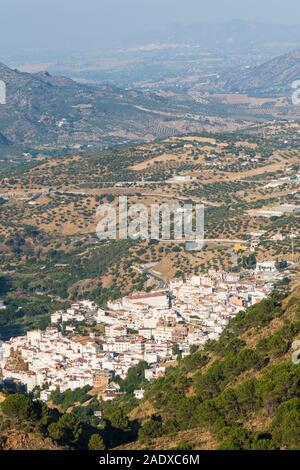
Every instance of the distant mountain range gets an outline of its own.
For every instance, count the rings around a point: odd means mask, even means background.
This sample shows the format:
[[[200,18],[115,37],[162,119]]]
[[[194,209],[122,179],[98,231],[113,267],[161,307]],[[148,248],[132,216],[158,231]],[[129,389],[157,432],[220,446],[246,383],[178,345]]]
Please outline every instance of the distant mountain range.
[[[53,76],[46,72],[32,74],[20,72],[0,64],[0,79],[7,84],[7,105],[0,105],[0,154],[14,154],[17,148],[22,152],[47,154],[52,155],[72,150],[82,150],[90,148],[148,141],[167,136],[184,133],[210,131],[212,123],[208,117],[216,117],[220,120],[213,122],[214,130],[226,128],[226,123],[218,109],[211,106],[210,97],[200,100],[196,100],[184,93],[174,93],[146,92],[131,90],[124,90],[111,85],[84,85],[62,76]],[[292,81],[300,79],[300,50],[277,57],[259,66],[235,68],[221,74],[218,79],[214,78],[208,88],[212,92],[246,93],[253,96],[292,96]],[[224,110],[227,121],[231,119],[230,106]]]
[[[204,48],[217,48],[219,53],[221,46],[223,50],[230,49],[249,49],[253,46],[266,43],[284,43],[295,47],[300,44],[300,29],[298,25],[265,24],[240,20],[233,20],[228,22],[218,23],[197,23],[189,25],[174,24],[169,26],[163,30],[159,30],[132,36],[130,43],[140,44],[154,42],[184,44],[197,44]]]

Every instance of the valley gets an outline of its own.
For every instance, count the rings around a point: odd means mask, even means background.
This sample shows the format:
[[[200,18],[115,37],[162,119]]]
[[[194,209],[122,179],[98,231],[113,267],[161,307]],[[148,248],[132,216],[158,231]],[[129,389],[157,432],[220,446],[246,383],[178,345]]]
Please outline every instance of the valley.
[[[37,25],[38,4],[23,12],[22,25],[5,17],[0,33],[4,37],[0,60],[0,450],[95,450],[97,463],[132,464],[131,451],[149,452],[159,450],[202,465],[201,454],[189,452],[208,450],[298,450],[300,443],[300,201],[300,28],[292,22],[297,6],[275,23],[276,8],[252,7],[248,18],[234,19],[241,6],[214,9],[214,2],[183,8],[179,1],[151,2],[146,16],[142,0],[105,2],[65,7],[66,0],[46,9]],[[120,6],[109,15],[111,4]],[[172,6],[164,11],[164,3]]]
[[[1,212],[0,231],[2,272],[11,286],[6,295],[12,302],[12,308],[16,308],[16,298],[20,295],[20,305],[28,304],[28,314],[35,304],[45,306],[40,312],[43,323],[56,305],[49,304],[49,299],[64,303],[87,297],[104,306],[106,301],[134,291],[155,287],[155,279],[148,277],[141,267],[148,264],[167,281],[173,278],[205,272],[210,269],[240,271],[252,256],[258,262],[271,261],[292,263],[288,277],[293,277],[299,260],[299,160],[298,125],[295,121],[249,128],[228,134],[187,135],[121,149],[53,159],[41,159],[35,166],[24,171],[1,175]],[[186,241],[142,240],[137,239],[101,241],[97,238],[96,230],[99,219],[97,208],[103,204],[109,204],[117,209],[120,197],[127,196],[128,206],[141,203],[150,208],[152,204],[205,204],[205,243],[203,248],[188,251]],[[39,315],[34,318],[25,316],[15,322],[18,329],[31,327],[33,319],[39,325]],[[14,315],[4,337],[14,328]]]

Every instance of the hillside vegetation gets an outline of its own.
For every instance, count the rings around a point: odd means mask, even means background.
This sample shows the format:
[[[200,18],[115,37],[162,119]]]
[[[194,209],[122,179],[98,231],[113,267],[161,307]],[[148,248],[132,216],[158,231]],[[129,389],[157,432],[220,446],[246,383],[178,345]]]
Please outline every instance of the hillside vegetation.
[[[274,293],[269,298],[241,313],[226,328],[218,341],[210,341],[200,350],[193,349],[191,355],[183,359],[178,357],[178,366],[168,368],[165,377],[147,383],[143,377],[143,370],[147,365],[143,363],[129,370],[127,379],[119,381],[123,396],[113,402],[102,402],[90,396],[87,390],[69,391],[54,397],[51,408],[20,393],[6,393],[1,397],[0,442],[3,449],[14,447],[16,438],[18,448],[66,446],[70,448],[123,449],[245,449],[249,450],[300,449],[300,365],[292,362],[292,343],[300,337],[300,288],[296,288],[290,296]],[[133,389],[145,387],[145,397],[140,403],[132,397]],[[96,418],[93,413],[98,410],[102,410],[102,418]]]
[[[7,307],[0,317],[0,339],[5,340],[36,328],[44,329],[49,323],[51,312],[68,307],[71,302],[86,299],[93,300],[103,308],[108,300],[113,300],[137,291],[151,290],[158,283],[146,275],[145,266],[151,266],[167,281],[176,277],[198,275],[210,269],[241,272],[245,269],[254,270],[256,262],[269,261],[288,263],[290,268],[285,271],[285,281],[293,275],[294,267],[290,266],[293,240],[295,254],[300,250],[300,238],[290,238],[291,233],[300,232],[300,220],[296,213],[286,212],[280,217],[262,217],[258,212],[280,207],[293,207],[297,205],[300,129],[298,124],[286,123],[254,128],[232,133],[181,136],[165,139],[152,143],[63,158],[37,160],[34,168],[8,173],[0,167],[0,298]],[[97,212],[100,205],[108,204],[118,211],[119,196],[128,197],[128,207],[138,204],[144,204],[150,214],[152,204],[205,204],[205,246],[199,251],[186,251],[184,241],[175,244],[164,240],[115,240],[104,243],[97,238],[96,229],[100,218]],[[181,175],[193,178],[185,184],[172,183],[168,180]],[[255,253],[251,242],[257,232],[263,234],[255,242]],[[281,183],[274,187],[274,181]]]
[[[229,77],[226,83],[227,89],[231,91],[248,93],[251,95],[270,96],[291,95],[291,88],[293,81],[298,81],[300,69],[300,51],[297,50],[290,53],[276,57],[267,62],[260,65],[243,70],[238,74],[229,73]]]
[[[130,444],[129,448],[156,448],[235,449],[294,449],[300,447],[300,366],[292,362],[292,343],[300,336],[300,289],[296,289],[289,297],[282,299],[278,294],[274,294],[268,299],[240,314],[233,320],[221,336],[220,340],[207,343],[202,351],[197,351],[188,357],[179,361],[178,367],[168,369],[166,376],[149,384],[143,401],[130,412],[130,418],[139,420],[140,426],[137,443]]]

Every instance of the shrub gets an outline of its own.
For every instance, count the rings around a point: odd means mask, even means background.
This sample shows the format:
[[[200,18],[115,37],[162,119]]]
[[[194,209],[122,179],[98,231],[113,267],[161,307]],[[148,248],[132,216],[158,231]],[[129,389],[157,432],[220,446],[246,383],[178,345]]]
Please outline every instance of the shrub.
[[[142,441],[159,437],[163,434],[162,422],[161,417],[157,416],[154,416],[150,418],[152,419],[146,421],[142,426],[139,431],[139,439]]]
[[[37,417],[37,410],[33,402],[28,396],[20,394],[12,394],[7,396],[3,403],[1,404],[1,408],[4,415],[21,420],[35,420]]]
[[[88,445],[89,450],[105,450],[105,448],[106,448],[103,440],[100,434],[94,434],[90,437]]]
[[[283,403],[279,406],[277,410],[274,418],[272,424],[272,433],[274,441],[280,446],[282,447],[291,449],[299,447],[300,441],[299,437],[300,435],[300,398],[294,398]]]
[[[75,415],[71,414],[64,414],[58,421],[49,425],[48,430],[50,437],[55,440],[63,444],[77,444],[79,441],[83,431],[81,423]]]

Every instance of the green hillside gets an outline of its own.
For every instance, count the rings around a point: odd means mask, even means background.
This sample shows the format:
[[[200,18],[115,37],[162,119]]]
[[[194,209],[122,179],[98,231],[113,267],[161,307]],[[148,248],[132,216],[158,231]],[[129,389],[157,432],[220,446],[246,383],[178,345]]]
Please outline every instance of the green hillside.
[[[233,319],[218,341],[210,341],[200,350],[195,350],[185,359],[178,357],[178,365],[168,368],[165,376],[152,382],[145,383],[143,371],[147,364],[141,363],[130,370],[125,380],[119,380],[121,389],[124,393],[120,399],[105,403],[91,397],[87,388],[53,394],[51,408],[22,395],[6,392],[2,397],[0,417],[0,441],[3,449],[9,448],[9,436],[30,430],[34,437],[33,442],[47,442],[47,448],[57,445],[71,448],[148,449],[198,449],[267,450],[300,448],[300,365],[292,362],[293,342],[300,338],[300,288],[288,296],[276,293]],[[146,391],[144,399],[139,402],[133,398],[133,389],[144,386]],[[96,410],[102,410],[102,418],[96,418]],[[26,445],[31,446],[27,438]]]
[[[137,442],[127,448],[175,448],[252,449],[291,449],[300,448],[300,366],[292,362],[292,344],[300,335],[300,289],[285,299],[276,294],[240,314],[234,319],[223,333],[220,340],[207,343],[202,351],[197,351],[187,358],[180,360],[177,367],[169,368],[166,376],[149,384],[143,401],[130,412],[131,419],[137,419],[140,424]]]

